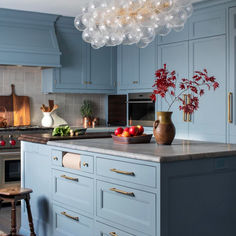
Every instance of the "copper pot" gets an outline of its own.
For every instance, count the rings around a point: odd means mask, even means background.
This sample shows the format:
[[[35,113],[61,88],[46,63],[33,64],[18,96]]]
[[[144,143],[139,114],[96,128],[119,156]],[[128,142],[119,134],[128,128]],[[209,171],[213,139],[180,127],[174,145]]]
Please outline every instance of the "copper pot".
[[[86,128],[91,127],[92,126],[92,122],[91,118],[87,117],[83,117],[83,127]]]
[[[154,122],[153,127],[153,133],[158,144],[167,145],[171,145],[172,141],[173,142],[175,135],[175,127],[173,123],[171,118],[172,114],[172,112],[157,112],[157,120]]]

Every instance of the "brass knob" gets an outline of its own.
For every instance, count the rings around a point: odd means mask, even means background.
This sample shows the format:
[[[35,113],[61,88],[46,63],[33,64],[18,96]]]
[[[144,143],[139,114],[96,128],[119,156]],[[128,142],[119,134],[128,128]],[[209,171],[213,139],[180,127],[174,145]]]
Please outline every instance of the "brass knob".
[[[90,165],[88,163],[84,162],[83,165],[84,167],[88,167]]]
[[[54,156],[53,159],[54,160],[56,160],[57,162],[58,158],[59,157]]]

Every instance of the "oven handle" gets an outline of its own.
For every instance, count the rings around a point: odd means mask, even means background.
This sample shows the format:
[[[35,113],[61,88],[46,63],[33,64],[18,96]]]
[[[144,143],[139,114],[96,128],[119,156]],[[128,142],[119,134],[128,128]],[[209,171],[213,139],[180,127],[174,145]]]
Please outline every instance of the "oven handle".
[[[147,103],[148,104],[153,103],[155,103],[151,101],[129,101],[125,103],[132,104],[146,104]]]

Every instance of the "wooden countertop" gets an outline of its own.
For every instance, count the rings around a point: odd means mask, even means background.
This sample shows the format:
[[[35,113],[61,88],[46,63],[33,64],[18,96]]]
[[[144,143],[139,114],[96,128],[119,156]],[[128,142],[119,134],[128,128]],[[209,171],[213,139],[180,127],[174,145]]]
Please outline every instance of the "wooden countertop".
[[[68,140],[81,139],[85,139],[104,138],[111,138],[111,134],[114,132],[90,132],[83,135],[75,136],[62,136],[64,137],[58,136],[52,136],[51,133],[44,133],[26,134],[22,134],[19,138],[20,141],[25,141],[32,142],[36,143],[47,144],[48,141]]]

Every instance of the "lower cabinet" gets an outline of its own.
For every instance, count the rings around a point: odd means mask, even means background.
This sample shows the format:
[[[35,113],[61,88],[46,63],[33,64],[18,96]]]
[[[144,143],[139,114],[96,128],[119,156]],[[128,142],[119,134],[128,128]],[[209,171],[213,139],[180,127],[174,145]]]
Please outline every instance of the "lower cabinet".
[[[92,236],[93,234],[94,224],[93,219],[87,217],[77,213],[77,212],[68,209],[64,207],[58,206],[54,204],[53,207],[53,235],[58,236],[73,236],[77,235],[82,236]]]
[[[156,220],[155,213],[156,209],[155,204],[155,194],[146,192],[131,188],[126,187],[111,183],[97,181],[97,216],[106,219],[124,226],[130,228],[146,233],[150,235],[155,235],[155,224]]]

